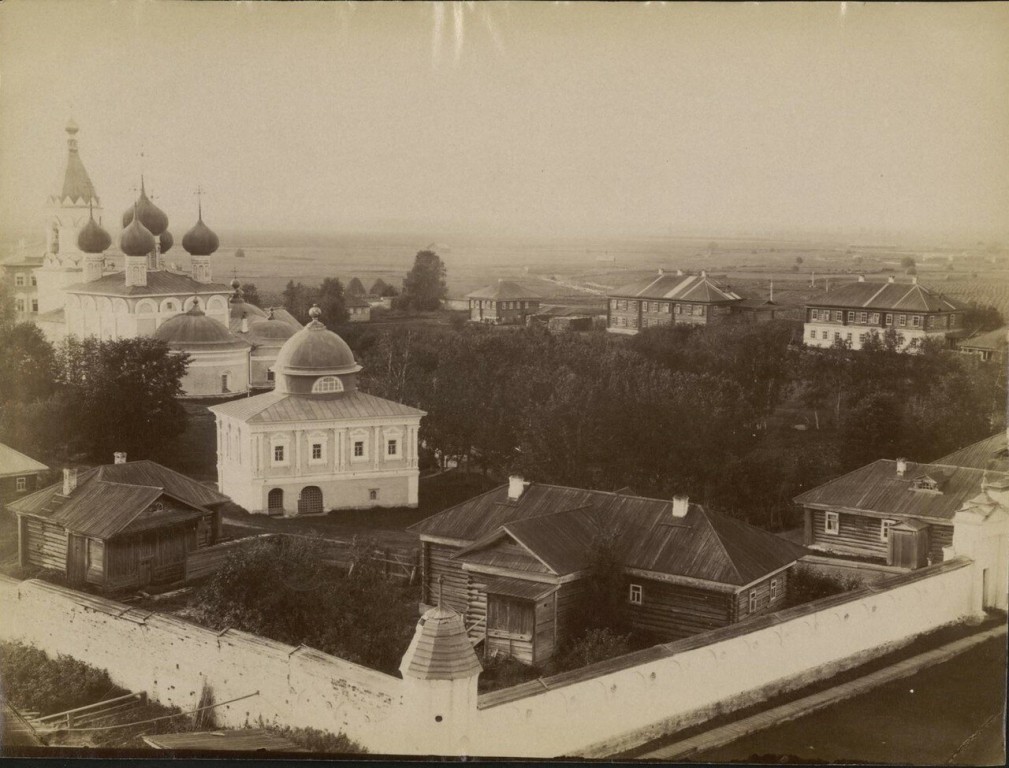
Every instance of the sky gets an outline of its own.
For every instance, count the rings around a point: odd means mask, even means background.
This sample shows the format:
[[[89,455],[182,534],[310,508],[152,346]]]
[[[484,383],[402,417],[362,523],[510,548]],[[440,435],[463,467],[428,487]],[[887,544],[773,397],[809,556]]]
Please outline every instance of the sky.
[[[780,235],[784,233],[888,233],[917,238],[1009,239],[1009,3],[926,4],[398,3],[198,3],[149,0],[9,0],[0,5],[0,230],[42,227],[45,203],[65,167],[67,118],[77,121],[81,156],[105,205],[105,221],[115,221],[135,197],[140,175],[177,230],[196,220],[196,188],[201,186],[205,221],[223,230],[412,231],[439,229],[493,235]]]

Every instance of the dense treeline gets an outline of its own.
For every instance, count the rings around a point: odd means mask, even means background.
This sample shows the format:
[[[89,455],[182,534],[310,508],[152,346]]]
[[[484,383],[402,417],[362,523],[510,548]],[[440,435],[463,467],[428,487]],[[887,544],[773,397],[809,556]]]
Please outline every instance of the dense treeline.
[[[611,490],[630,486],[637,494],[665,496],[682,491],[709,505],[773,528],[786,524],[794,494],[874,459],[902,455],[925,462],[987,435],[1004,423],[1004,398],[995,367],[927,344],[919,355],[900,354],[885,340],[858,353],[844,348],[805,350],[797,346],[794,324],[783,322],[696,329],[679,327],[648,329],[630,340],[601,333],[554,335],[532,328],[510,331],[469,327],[457,332],[414,329],[381,333],[355,328],[347,337],[365,368],[361,384],[369,392],[425,409],[421,439],[439,458],[460,461],[496,474],[517,471],[532,480]]]

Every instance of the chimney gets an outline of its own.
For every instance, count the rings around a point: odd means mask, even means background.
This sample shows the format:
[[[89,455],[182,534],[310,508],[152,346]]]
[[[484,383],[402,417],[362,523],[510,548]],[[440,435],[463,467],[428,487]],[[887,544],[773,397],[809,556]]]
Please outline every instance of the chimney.
[[[894,276],[892,275],[890,275],[887,282],[890,283],[894,283]]]
[[[702,278],[706,278],[707,276],[707,271],[705,270],[701,270],[700,275]]]
[[[524,480],[522,476],[517,475],[513,475],[509,477],[508,497],[509,501],[517,501],[522,495],[527,484]]]
[[[689,507],[689,497],[686,495],[674,495],[672,502],[672,513],[674,518],[682,518],[686,517]]]
[[[74,468],[63,468],[63,481],[62,496],[70,496],[77,486],[77,470]]]
[[[858,277],[858,282],[860,283],[864,283],[865,281],[865,275],[863,274],[859,274]]]
[[[658,275],[661,276],[665,274],[664,269],[661,267],[659,267],[658,270]]]
[[[127,452],[114,452],[114,464],[123,464],[127,463]]]
[[[912,284],[917,285],[918,281],[918,279],[917,275],[913,275],[915,276],[912,276]]]
[[[247,333],[249,329],[248,318],[243,314],[240,331],[242,333]]]
[[[678,276],[683,276],[684,274],[683,270],[681,269],[677,269],[676,274]]]
[[[896,461],[896,471],[898,476],[903,477],[905,476],[907,469],[907,460],[904,458],[898,458]]]

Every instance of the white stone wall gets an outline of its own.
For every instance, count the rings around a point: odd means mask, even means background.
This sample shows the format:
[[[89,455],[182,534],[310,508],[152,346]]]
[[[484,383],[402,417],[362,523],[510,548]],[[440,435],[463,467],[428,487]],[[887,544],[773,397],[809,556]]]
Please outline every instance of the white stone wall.
[[[844,341],[849,341],[851,350],[859,350],[863,346],[861,338],[863,334],[876,334],[881,337],[886,330],[876,326],[854,325],[844,325],[827,322],[804,322],[803,341],[807,347],[828,348],[834,344],[835,334],[839,334],[839,338]],[[945,329],[930,332],[909,327],[895,328],[899,335],[905,339],[902,349],[910,346],[915,339],[942,338],[946,332]]]

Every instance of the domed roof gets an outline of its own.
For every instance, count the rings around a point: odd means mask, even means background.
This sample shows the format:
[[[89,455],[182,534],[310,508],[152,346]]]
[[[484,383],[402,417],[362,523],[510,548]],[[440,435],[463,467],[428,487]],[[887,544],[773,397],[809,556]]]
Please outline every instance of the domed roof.
[[[88,222],[81,230],[78,236],[77,245],[82,252],[90,254],[101,254],[110,247],[112,240],[108,232],[99,225],[95,220],[92,212]]]
[[[140,196],[134,205],[123,213],[123,226],[126,227],[136,216],[147,229],[155,236],[162,234],[168,228],[168,219],[166,214],[160,209],[147,197],[142,177]]]
[[[166,230],[160,234],[159,240],[160,252],[163,254],[170,250],[174,243],[174,238],[168,230]]]
[[[177,315],[164,322],[153,334],[154,338],[164,341],[174,347],[190,348],[195,347],[247,347],[246,343],[232,334],[222,323],[207,316],[198,306],[194,305],[189,311]]]
[[[332,374],[348,374],[357,372],[362,369],[357,363],[350,348],[342,338],[328,329],[318,319],[322,312],[317,306],[313,306],[309,313],[312,318],[311,322],[288,339],[279,352],[274,367],[277,373],[298,376],[318,376]]]
[[[295,334],[299,332],[298,329],[283,321],[278,319],[260,319],[250,323],[249,326],[248,334],[258,340],[267,341],[285,341]]]
[[[267,316],[263,310],[256,306],[246,302],[241,297],[233,298],[229,301],[229,315],[232,320],[240,320],[244,317],[251,322],[258,320],[265,320]]]
[[[209,256],[219,248],[219,237],[202,221],[202,207],[200,207],[198,222],[184,236],[182,242],[183,247],[191,256]]]
[[[120,249],[128,256],[145,256],[155,250],[155,239],[152,233],[142,224],[138,216],[123,230],[120,236]]]

